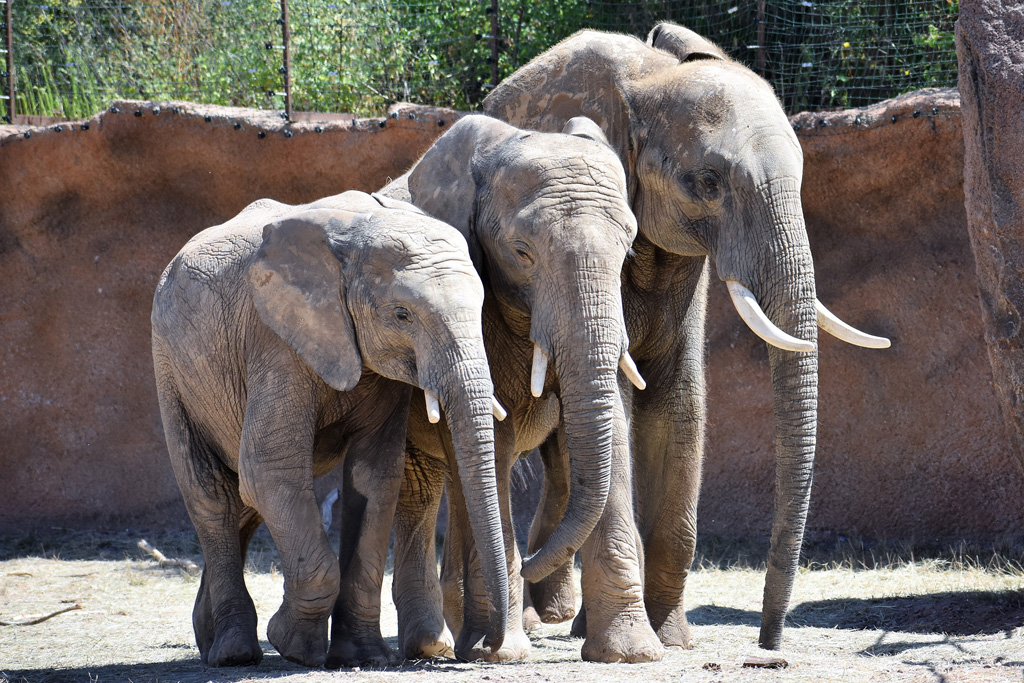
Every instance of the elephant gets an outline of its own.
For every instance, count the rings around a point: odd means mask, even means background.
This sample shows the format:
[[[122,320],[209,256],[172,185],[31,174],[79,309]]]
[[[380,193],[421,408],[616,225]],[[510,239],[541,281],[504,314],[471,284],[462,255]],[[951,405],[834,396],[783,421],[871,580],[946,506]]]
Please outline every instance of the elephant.
[[[562,563],[582,547],[591,549],[593,565],[611,563],[635,579],[632,585],[604,584],[594,587],[627,607],[607,612],[607,618],[646,623],[640,591],[640,549],[629,497],[608,494],[614,481],[629,480],[628,435],[618,382],[644,383],[629,355],[621,297],[620,273],[636,231],[635,219],[628,206],[623,166],[597,126],[585,117],[570,120],[555,133],[524,131],[490,117],[471,115],[462,118],[434,144],[407,174],[380,191],[386,195],[409,200],[429,214],[455,226],[466,238],[486,291],[483,317],[484,337],[497,397],[510,417],[495,427],[495,451],[510,588],[510,608],[504,649],[487,654],[477,647],[484,611],[475,557],[465,555],[462,484],[449,476],[450,516],[442,566],[443,596],[434,565],[433,528],[444,483],[446,434],[430,427],[419,405],[411,413],[407,472],[396,515],[394,597],[399,614],[400,647],[408,657],[428,656],[447,649],[445,620],[457,634],[454,654],[463,659],[525,659],[531,647],[522,625],[520,564],[510,514],[510,470],[517,458],[537,446],[560,425],[575,486],[567,502],[565,514],[540,553]],[[649,638],[634,639],[631,655],[637,659],[659,659],[664,651],[648,626]],[[628,541],[618,541],[619,553],[603,553],[604,541],[624,528],[634,530]],[[596,639],[587,646],[597,651],[611,646]],[[595,608],[594,620],[606,615]]]
[[[495,474],[492,413],[497,410],[482,338],[483,288],[460,233],[402,201],[351,191],[297,207],[261,199],[225,223],[204,230],[189,241],[164,271],[155,293],[152,316],[152,347],[158,397],[171,464],[202,547],[205,563],[192,621],[202,661],[213,666],[256,664],[262,659],[255,608],[243,581],[243,563],[251,536],[264,520],[280,554],[285,586],[282,605],[268,623],[268,640],[285,658],[309,666],[388,662],[389,649],[379,630],[380,589],[388,550],[389,529],[401,486],[410,399],[416,386],[438,420],[442,409],[451,430],[458,476],[467,493],[468,519],[480,555],[487,600],[492,604],[489,645],[500,648],[508,609],[508,588]],[[344,461],[344,514],[354,527],[343,530],[339,559],[334,554],[320,521],[312,481]],[[327,619],[339,595],[350,609],[333,620],[329,654]]]
[[[856,331],[831,314],[816,298],[813,264],[801,207],[802,149],[780,104],[767,82],[685,27],[662,22],[651,31],[646,42],[629,36],[584,30],[549,49],[502,82],[484,99],[484,112],[516,125],[537,130],[555,130],[580,114],[598,123],[623,162],[639,233],[622,274],[622,294],[631,353],[642,375],[652,380],[647,390],[623,402],[632,406],[631,435],[637,521],[644,545],[643,594],[650,622],[664,645],[689,647],[691,636],[684,609],[683,593],[695,548],[696,516],[705,436],[705,385],[704,330],[711,261],[745,323],[768,344],[776,427],[775,506],[759,640],[761,648],[778,649],[797,567],[810,496],[816,436],[818,326],[846,342],[873,348],[887,348],[889,340]],[[572,590],[563,571],[533,593],[538,611],[551,620],[571,616]],[[559,467],[548,472],[561,482],[547,483],[530,544],[542,543],[569,487]],[[590,598],[584,585],[584,608],[573,629],[592,635]],[[551,563],[524,568],[523,577],[536,583],[553,570]],[[553,440],[542,448],[545,462],[558,463],[566,457]]]

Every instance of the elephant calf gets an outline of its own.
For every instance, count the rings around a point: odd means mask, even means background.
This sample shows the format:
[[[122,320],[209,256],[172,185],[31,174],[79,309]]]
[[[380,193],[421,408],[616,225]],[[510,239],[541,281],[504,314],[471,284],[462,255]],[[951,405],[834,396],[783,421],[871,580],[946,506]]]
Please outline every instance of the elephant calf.
[[[243,561],[252,533],[265,520],[280,553],[285,581],[284,602],[268,624],[268,639],[285,658],[309,666],[388,660],[389,650],[379,633],[379,601],[390,527],[400,489],[412,386],[423,388],[430,420],[437,422],[444,408],[491,605],[491,647],[501,647],[508,607],[508,582],[495,477],[492,411],[496,406],[482,339],[483,287],[469,256],[466,240],[455,229],[402,202],[348,191],[298,208],[262,199],[234,218],[195,236],[166,268],[156,291],[152,316],[153,355],[160,406],[171,463],[204,552],[205,566],[193,614],[194,631],[203,662],[214,666],[250,664],[261,661],[255,608],[243,581]],[[320,524],[312,480],[345,460],[345,518],[358,526],[343,530],[340,565]],[[330,653],[327,642],[327,619],[340,593],[349,611],[334,618]]]

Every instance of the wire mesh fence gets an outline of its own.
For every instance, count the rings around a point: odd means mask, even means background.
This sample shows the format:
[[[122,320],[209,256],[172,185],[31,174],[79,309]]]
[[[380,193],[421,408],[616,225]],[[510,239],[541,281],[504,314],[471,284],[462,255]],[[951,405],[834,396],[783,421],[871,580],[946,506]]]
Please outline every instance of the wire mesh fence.
[[[959,11],[958,0],[715,0],[608,2],[597,0],[335,0],[112,0],[66,0],[46,5],[36,0],[11,0],[10,66],[2,79],[8,96],[12,80],[18,113],[75,117],[91,115],[115,98],[170,99],[283,110],[287,77],[295,110],[373,114],[400,100],[474,110],[494,84],[548,47],[583,27],[644,36],[657,21],[670,20],[693,28],[771,81],[788,112],[859,106],[921,87],[955,85],[957,70],[952,28]],[[284,67],[282,6],[287,4],[290,64]]]

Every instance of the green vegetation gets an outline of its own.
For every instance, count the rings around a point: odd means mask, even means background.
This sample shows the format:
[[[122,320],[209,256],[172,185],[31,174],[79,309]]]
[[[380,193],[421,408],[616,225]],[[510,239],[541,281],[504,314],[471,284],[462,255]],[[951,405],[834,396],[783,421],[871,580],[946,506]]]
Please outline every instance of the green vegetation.
[[[760,4],[755,0],[677,0],[618,2],[593,0],[499,1],[499,75],[501,79],[554,43],[586,26],[644,36],[658,20],[672,20],[694,28],[770,79],[789,111],[862,105],[919,87],[954,84],[957,75],[952,26],[958,14],[958,0],[784,0]],[[50,5],[21,0],[14,3],[14,51],[19,113],[79,117],[91,115],[118,97],[158,100],[184,99],[214,104],[283,109],[280,7],[276,0],[69,0]],[[333,111],[379,114],[392,102],[405,100],[475,110],[491,86],[491,0],[289,0],[294,110]]]

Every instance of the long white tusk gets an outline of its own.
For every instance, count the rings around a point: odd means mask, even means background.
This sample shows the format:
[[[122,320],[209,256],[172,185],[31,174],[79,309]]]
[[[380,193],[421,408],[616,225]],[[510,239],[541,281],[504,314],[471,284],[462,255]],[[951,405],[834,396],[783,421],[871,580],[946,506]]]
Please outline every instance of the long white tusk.
[[[439,422],[441,417],[439,401],[437,395],[428,390],[424,390],[425,401],[428,420],[431,424],[435,424]]]
[[[499,421],[503,421],[507,416],[507,412],[494,396],[492,395],[491,399],[492,403],[492,412],[494,417]]]
[[[640,374],[635,363],[627,351],[624,351],[619,362],[619,366],[627,377],[637,389],[644,390],[646,387],[646,382]]]
[[[535,397],[540,397],[543,392],[547,369],[548,360],[546,355],[539,345],[535,345],[533,359],[531,379],[531,394]]]
[[[779,329],[767,316],[760,307],[751,291],[736,280],[727,280],[726,284],[734,305],[742,319],[754,333],[768,343],[781,349],[796,352],[808,352],[816,350],[815,344],[794,337]]]
[[[819,327],[842,341],[861,347],[879,349],[889,348],[891,344],[890,339],[867,334],[856,329],[841,320],[828,310],[819,300],[815,301],[817,313],[817,323]]]

